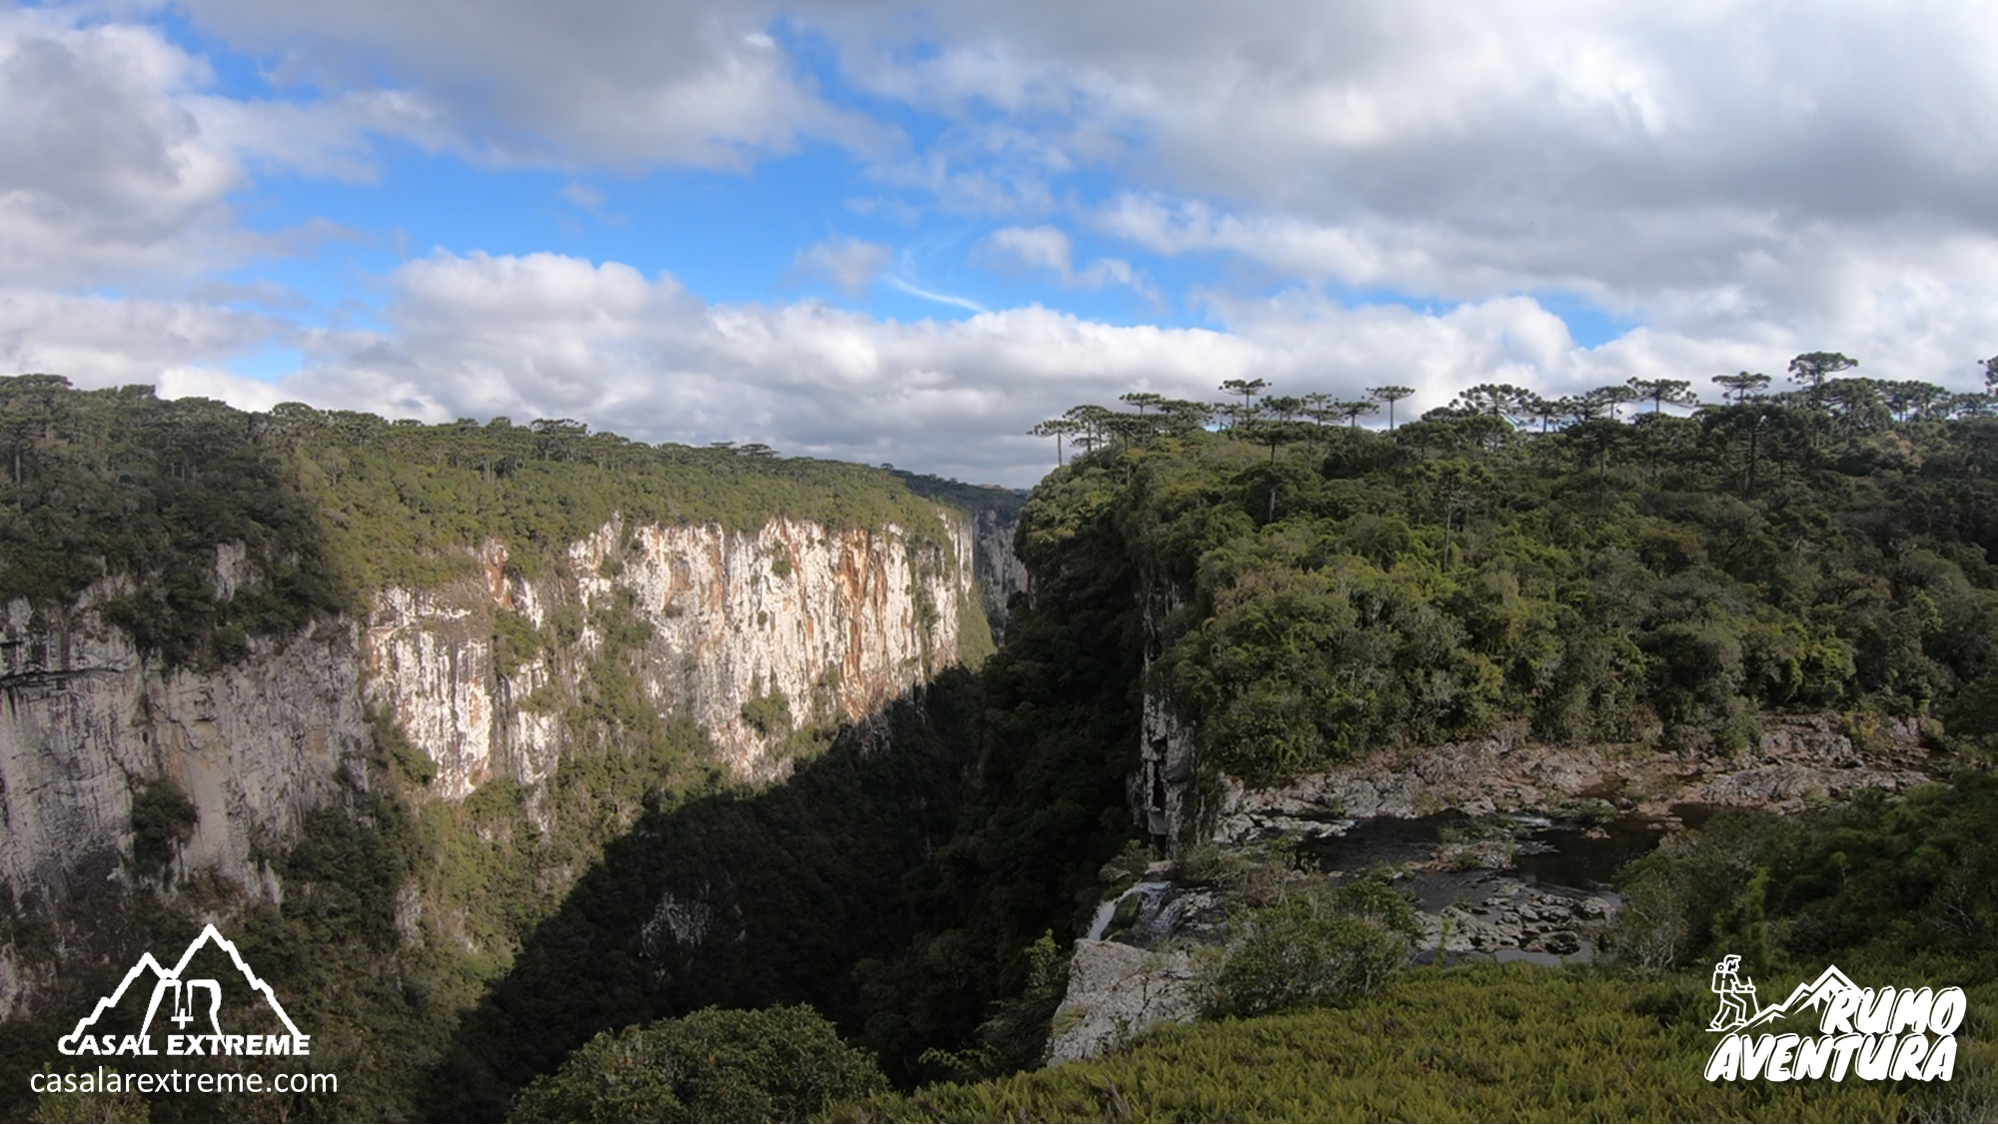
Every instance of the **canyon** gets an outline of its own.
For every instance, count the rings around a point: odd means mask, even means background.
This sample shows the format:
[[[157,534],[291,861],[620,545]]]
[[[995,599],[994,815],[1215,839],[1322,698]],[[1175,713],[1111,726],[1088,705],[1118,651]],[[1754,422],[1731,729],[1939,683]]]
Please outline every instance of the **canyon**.
[[[365,617],[326,617],[293,635],[252,640],[246,658],[214,667],[165,666],[97,611],[121,586],[109,578],[66,608],[11,601],[0,616],[0,872],[13,903],[8,942],[0,946],[0,1018],[28,1008],[62,963],[92,947],[107,891],[140,882],[134,812],[163,787],[186,802],[163,890],[217,877],[249,898],[280,902],[287,891],[272,859],[297,840],[307,815],[367,789],[377,725],[387,724],[422,757],[425,801],[461,803],[495,780],[522,788],[528,815],[549,831],[548,781],[598,734],[576,716],[606,695],[606,680],[627,675],[659,720],[689,722],[706,734],[719,767],[732,781],[764,785],[788,774],[800,732],[862,721],[940,670],[991,650],[986,603],[1004,604],[1008,588],[983,593],[974,576],[1017,577],[1005,524],[935,506],[935,529],[832,528],[809,520],[776,516],[754,532],[612,519],[530,574],[495,540],[478,545],[460,576],[430,588],[392,586],[373,592]],[[260,579],[238,545],[218,546],[212,580],[220,602]]]

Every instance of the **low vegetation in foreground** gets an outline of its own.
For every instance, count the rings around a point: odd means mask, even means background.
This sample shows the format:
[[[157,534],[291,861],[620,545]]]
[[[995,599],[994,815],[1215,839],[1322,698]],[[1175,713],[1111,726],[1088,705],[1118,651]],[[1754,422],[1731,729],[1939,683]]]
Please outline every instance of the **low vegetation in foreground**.
[[[1988,1120],[1998,1111],[1998,880],[1990,828],[1998,819],[1998,778],[1970,769],[1944,784],[1894,798],[1879,795],[1792,818],[1763,813],[1724,816],[1625,869],[1619,882],[1627,901],[1616,964],[1555,970],[1522,964],[1403,969],[1366,987],[1313,993],[1275,1014],[1166,1028],[1111,1056],[977,1083],[936,1084],[908,1094],[878,1095],[835,1110],[831,1116],[889,1120]],[[1715,959],[1737,952],[1771,1003],[1835,963],[1862,987],[1964,987],[1970,999],[1951,1082],[1705,1081],[1703,1066],[1716,1038],[1705,1029],[1716,1008],[1705,974]]]
[[[1552,970],[1517,964],[1407,971],[1379,994],[1354,1006],[1169,1027],[1112,1056],[980,1083],[934,1085],[909,1094],[882,1095],[835,1108],[827,1119],[893,1121],[1463,1121],[1467,1120],[1734,1121],[1986,1120],[1998,1104],[1986,1079],[1996,1054],[1987,1034],[1998,989],[1986,985],[1970,995],[1975,1026],[1965,1025],[1956,1081],[1949,1084],[1847,1082],[1706,1082],[1700,1071],[1713,1037],[1703,1030],[1711,997],[1690,974],[1654,979],[1586,969]],[[1861,984],[1915,983],[1909,974],[1885,968]]]

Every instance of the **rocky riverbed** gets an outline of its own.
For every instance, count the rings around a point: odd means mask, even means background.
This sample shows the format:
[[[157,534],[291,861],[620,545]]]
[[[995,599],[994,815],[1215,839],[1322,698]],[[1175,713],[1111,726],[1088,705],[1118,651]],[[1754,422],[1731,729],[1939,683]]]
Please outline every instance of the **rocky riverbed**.
[[[1610,873],[1628,856],[1639,854],[1678,821],[1606,829],[1541,818],[1472,818],[1447,814],[1422,818],[1316,823],[1313,834],[1259,847],[1235,846],[1188,864],[1152,864],[1140,880],[1098,906],[1088,936],[1075,943],[1066,998],[1054,1021],[1049,1054],[1051,1063],[1099,1055],[1160,1022],[1192,1020],[1203,1006],[1201,963],[1226,945],[1228,912],[1237,903],[1302,890],[1305,885],[1368,877],[1387,879],[1414,900],[1423,931],[1413,950],[1417,961],[1459,961],[1472,958],[1523,959],[1552,965],[1594,957],[1601,932],[1615,920],[1617,895],[1585,873]],[[1567,886],[1521,866],[1585,874]],[[1126,883],[1136,874],[1113,865],[1103,873],[1107,882]],[[1547,864],[1565,846],[1561,865]]]
[[[1483,739],[1378,755],[1334,770],[1304,776],[1280,787],[1253,789],[1227,779],[1214,821],[1213,839],[1241,843],[1290,832],[1310,833],[1316,823],[1384,817],[1416,818],[1451,809],[1475,816],[1517,810],[1558,810],[1579,801],[1605,801],[1621,812],[1666,817],[1676,805],[1760,808],[1789,812],[1866,789],[1897,791],[1931,780],[1919,725],[1913,720],[1880,719],[1857,731],[1835,715],[1772,718],[1752,745],[1738,752],[1702,751],[1674,753],[1623,745],[1560,746],[1532,742],[1517,728]]]
[[[1265,790],[1226,782],[1208,845],[1174,862],[1107,867],[1102,875],[1113,894],[1098,908],[1088,937],[1076,943],[1066,998],[1054,1021],[1048,1059],[1054,1063],[1101,1054],[1160,1022],[1196,1019],[1203,999],[1201,964],[1225,945],[1229,910],[1247,895],[1266,895],[1291,882],[1384,878],[1413,898],[1423,929],[1414,960],[1521,959],[1552,965],[1593,959],[1621,904],[1609,882],[1620,867],[1652,849],[1666,834],[1696,826],[1720,810],[1759,808],[1789,813],[1869,788],[1897,792],[1933,780],[1917,723],[1888,721],[1858,731],[1832,715],[1771,720],[1751,747],[1738,752],[1667,753],[1620,746],[1560,747],[1531,743],[1517,733],[1374,758]],[[1259,872],[1264,884],[1246,892],[1242,872]]]

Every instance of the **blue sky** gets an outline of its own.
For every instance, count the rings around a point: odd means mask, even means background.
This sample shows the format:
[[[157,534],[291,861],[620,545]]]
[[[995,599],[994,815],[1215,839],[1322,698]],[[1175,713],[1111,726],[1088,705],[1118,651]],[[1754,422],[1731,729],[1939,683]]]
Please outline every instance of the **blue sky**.
[[[649,275],[665,270],[711,301],[724,303],[820,300],[889,320],[961,319],[982,310],[1039,304],[1110,323],[1187,326],[1210,323],[1193,291],[1228,264],[1212,253],[1167,257],[1083,231],[1069,232],[1077,267],[1108,257],[1131,262],[1144,286],[1074,281],[994,252],[986,239],[1013,224],[974,210],[955,208],[881,174],[865,156],[809,138],[790,151],[739,168],[657,167],[496,168],[465,155],[390,141],[374,148],[365,180],[316,177],[275,166],[232,198],[248,228],[273,233],[320,221],[343,227],[346,239],[304,259],[252,262],[229,276],[243,285],[271,280],[330,309],[361,295],[355,279],[387,272],[403,257],[435,250],[517,255],[546,252],[627,264]],[[198,32],[183,18],[167,18],[160,26],[170,42],[208,61],[217,78],[211,92],[233,100],[281,99],[308,105],[318,92],[273,86],[265,60]],[[846,88],[820,43],[793,34],[801,75],[906,137],[912,147],[950,145],[951,120]],[[847,287],[797,261],[801,249],[845,238],[893,249],[874,283]],[[1115,175],[1086,167],[1052,178],[1051,190],[1084,204],[1113,196],[1121,187]],[[1339,293],[1344,301],[1435,307],[1425,295],[1356,289]],[[1564,294],[1563,315],[1595,327],[1609,322],[1583,299]],[[1236,285],[1273,290],[1285,280],[1266,271],[1236,271]]]
[[[571,416],[645,440],[736,440],[1023,485],[1051,466],[1050,450],[1023,433],[1037,419],[1137,388],[1211,397],[1222,378],[1260,377],[1295,393],[1405,382],[1422,409],[1495,377],[1557,393],[1643,376],[1776,370],[1801,350],[1845,350],[1870,374],[1969,386],[1998,343],[1991,56],[1994,25],[1975,4],[1625,6],[1503,0],[1489,5],[1268,3],[1245,13],[1196,4],[1021,3],[998,10],[887,3],[432,4],[193,0],[0,8],[0,352],[12,370],[58,370],[83,387],[138,382],[258,407],[288,399],[423,418]]]

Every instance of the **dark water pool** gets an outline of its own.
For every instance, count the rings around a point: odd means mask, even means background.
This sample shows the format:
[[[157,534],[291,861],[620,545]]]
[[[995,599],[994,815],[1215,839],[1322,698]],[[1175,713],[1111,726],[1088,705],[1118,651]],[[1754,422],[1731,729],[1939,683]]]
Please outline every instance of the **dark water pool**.
[[[1715,810],[1705,806],[1675,805],[1672,819],[1623,816],[1595,826],[1581,821],[1525,816],[1471,817],[1456,811],[1418,818],[1377,818],[1352,822],[1342,833],[1305,840],[1301,850],[1324,870],[1356,874],[1380,867],[1394,867],[1433,860],[1444,846],[1465,847],[1509,835],[1514,841],[1512,864],[1504,873],[1529,883],[1596,892],[1608,890],[1620,868],[1650,852],[1669,831],[1702,825]],[[1445,896],[1493,875],[1493,870],[1469,865],[1466,870],[1425,872],[1419,883]]]

